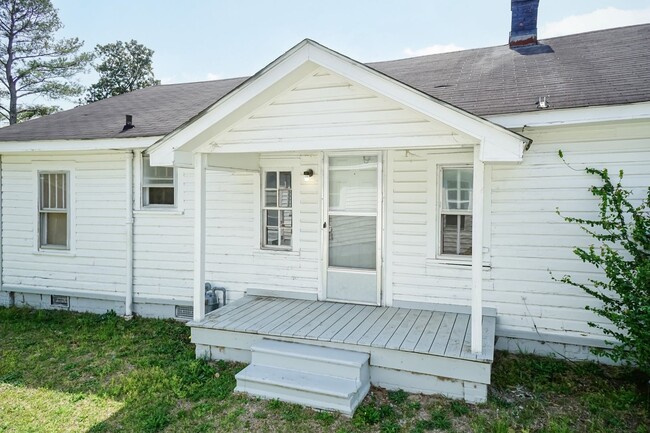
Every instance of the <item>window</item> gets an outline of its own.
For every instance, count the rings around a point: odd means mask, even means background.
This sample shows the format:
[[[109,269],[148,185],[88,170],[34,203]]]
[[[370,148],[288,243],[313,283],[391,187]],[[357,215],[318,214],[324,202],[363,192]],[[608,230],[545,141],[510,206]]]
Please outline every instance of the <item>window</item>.
[[[264,176],[263,201],[263,245],[266,247],[286,249],[291,248],[292,242],[293,219],[292,208],[292,180],[290,171],[265,171]]]
[[[470,256],[472,252],[472,207],[473,173],[471,168],[451,167],[444,167],[441,171],[441,199],[440,222],[440,255]]]
[[[68,172],[39,172],[39,247],[46,249],[69,249],[68,235],[69,219],[69,199]]]
[[[151,167],[150,162],[149,155],[143,155],[143,171],[142,188],[143,206],[175,206],[174,167]]]

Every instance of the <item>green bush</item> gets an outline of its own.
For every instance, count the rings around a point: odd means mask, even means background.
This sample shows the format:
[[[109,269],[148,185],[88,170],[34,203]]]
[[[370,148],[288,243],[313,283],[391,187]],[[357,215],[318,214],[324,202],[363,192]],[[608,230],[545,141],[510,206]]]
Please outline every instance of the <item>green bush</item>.
[[[590,191],[600,202],[598,208],[598,218],[591,219],[563,216],[565,221],[577,224],[598,243],[587,248],[574,248],[574,253],[584,262],[591,264],[604,273],[602,279],[590,278],[588,283],[578,282],[569,275],[562,277],[560,281],[582,289],[602,302],[602,306],[585,308],[607,319],[617,327],[615,329],[589,322],[590,326],[600,329],[618,341],[608,349],[594,349],[594,353],[608,357],[615,361],[620,361],[638,366],[645,373],[650,374],[650,294],[650,186],[646,196],[637,207],[630,200],[631,191],[622,187],[623,170],[619,172],[619,180],[615,185],[610,178],[608,171],[586,167],[585,172],[599,178],[603,186],[591,186]],[[563,158],[561,150],[558,155]]]

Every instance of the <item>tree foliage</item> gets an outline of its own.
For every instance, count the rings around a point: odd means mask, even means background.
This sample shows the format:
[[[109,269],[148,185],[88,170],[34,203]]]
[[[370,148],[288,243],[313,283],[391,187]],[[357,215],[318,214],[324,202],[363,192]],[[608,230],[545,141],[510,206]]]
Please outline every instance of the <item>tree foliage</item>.
[[[587,174],[598,176],[603,186],[591,186],[590,191],[599,201],[598,218],[592,219],[563,216],[565,221],[577,224],[598,243],[587,248],[575,248],[574,253],[584,262],[592,264],[603,273],[603,279],[590,278],[587,284],[579,282],[566,274],[560,281],[582,289],[602,302],[602,306],[586,308],[607,319],[616,326],[616,330],[599,324],[589,323],[590,326],[598,328],[618,341],[609,350],[595,349],[595,353],[606,356],[615,361],[621,361],[636,365],[646,373],[650,373],[650,189],[648,186],[647,194],[636,207],[630,200],[631,191],[622,187],[623,170],[619,172],[619,178],[616,184],[613,183],[607,170],[603,169],[585,168]]]
[[[54,34],[63,27],[57,12],[50,0],[0,0],[0,65],[3,69],[0,73],[0,115],[12,124],[25,117],[23,113],[34,112],[34,106],[21,106],[18,101],[26,96],[39,95],[51,99],[79,96],[84,88],[71,79],[86,68],[91,59],[91,54],[79,52],[83,44],[78,38],[56,39]],[[40,114],[52,109],[40,104]]]
[[[95,49],[96,58],[100,60],[94,66],[100,77],[98,82],[89,87],[86,97],[87,103],[130,92],[134,90],[160,84],[160,81],[155,79],[153,70],[152,59],[154,51],[139,43],[135,39],[128,42],[119,41],[104,45],[98,45]]]

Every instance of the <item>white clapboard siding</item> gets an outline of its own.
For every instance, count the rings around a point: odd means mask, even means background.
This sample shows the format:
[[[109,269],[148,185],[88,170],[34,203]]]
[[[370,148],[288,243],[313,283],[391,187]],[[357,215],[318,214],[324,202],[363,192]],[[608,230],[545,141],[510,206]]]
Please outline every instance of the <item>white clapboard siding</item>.
[[[3,284],[14,289],[26,288],[63,289],[112,293],[123,292],[125,284],[126,247],[125,208],[126,193],[125,154],[118,152],[105,153],[63,154],[30,154],[2,155],[2,214]],[[73,241],[71,254],[36,252],[37,214],[37,170],[70,170],[70,202],[74,207],[71,211],[71,236]]]
[[[348,148],[355,143],[361,148],[374,142],[403,147],[405,139],[435,143],[438,138],[454,136],[460,144],[475,141],[459,131],[414,111],[324,68],[319,68],[304,79],[283,92],[210,140],[225,148],[242,144],[268,144],[271,151],[273,143],[303,143],[308,142],[338,144]]]
[[[605,320],[585,310],[585,305],[594,306],[598,303],[579,289],[553,281],[550,274],[558,278],[568,273],[581,282],[600,275],[592,267],[581,262],[571,253],[574,246],[588,246],[594,241],[576,226],[564,222],[556,212],[556,208],[566,215],[581,217],[596,217],[597,201],[588,191],[589,186],[598,184],[598,179],[583,172],[584,167],[607,168],[615,178],[620,169],[625,170],[624,186],[633,189],[638,197],[650,183],[650,143],[648,139],[650,128],[639,129],[638,125],[621,124],[598,130],[589,126],[557,128],[526,133],[534,142],[521,165],[495,166],[492,171],[491,273],[493,280],[493,290],[484,291],[484,303],[498,309],[497,334],[506,335],[514,331],[532,331],[536,328],[541,333],[600,336],[600,332],[586,325],[590,321],[603,324]],[[572,168],[567,167],[557,155],[560,148]]]
[[[134,220],[134,292],[136,296],[146,296],[152,298],[170,296],[191,299],[192,294],[193,268],[193,221],[191,209],[185,208],[185,198],[192,193],[186,191],[186,184],[192,182],[193,176],[192,170],[184,169],[177,169],[177,197],[180,201],[175,209],[168,211],[148,210],[144,209],[136,213]]]
[[[566,223],[556,212],[557,207],[567,215],[579,217],[595,217],[598,203],[587,189],[599,180],[584,173],[583,167],[608,168],[614,177],[620,168],[625,171],[624,185],[634,190],[636,199],[640,199],[650,183],[650,153],[649,128],[636,125],[621,125],[593,131],[588,127],[566,127],[527,133],[534,141],[521,164],[495,165],[491,167],[490,180],[489,226],[486,259],[490,267],[484,271],[483,299],[486,306],[496,307],[498,312],[497,335],[508,335],[513,331],[541,332],[547,334],[601,337],[600,332],[588,326],[586,322],[606,323],[583,307],[599,305],[593,298],[578,289],[553,281],[552,275],[558,278],[570,273],[578,282],[598,275],[591,266],[580,261],[571,251],[576,246],[588,246],[593,240],[574,225]],[[427,180],[437,155],[423,150],[411,152],[396,151],[391,154],[391,174],[387,188],[389,192],[388,213],[393,226],[389,228],[388,250],[389,290],[395,300],[469,305],[472,269],[437,262],[427,241],[431,228],[436,226],[429,219],[437,191],[428,191]],[[560,148],[573,168],[567,167],[557,155]]]

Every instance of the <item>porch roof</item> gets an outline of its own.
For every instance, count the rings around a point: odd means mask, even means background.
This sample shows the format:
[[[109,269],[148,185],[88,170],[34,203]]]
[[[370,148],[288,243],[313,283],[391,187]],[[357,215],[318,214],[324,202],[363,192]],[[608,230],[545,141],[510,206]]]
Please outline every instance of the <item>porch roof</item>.
[[[178,165],[192,166],[191,154],[197,152],[222,152],[215,144],[214,137],[224,132],[261,107],[270,103],[278,96],[320,68],[338,75],[408,109],[421,114],[434,121],[443,124],[465,136],[471,137],[481,144],[480,156],[482,161],[521,161],[525,148],[531,143],[530,139],[445,102],[308,39],[306,39],[291,49],[215,103],[161,139],[148,150],[152,159],[152,164],[165,166]],[[302,148],[294,143],[284,145],[281,140],[268,151],[315,150],[307,147]],[[240,151],[231,146],[227,152],[260,152],[258,148],[245,147]],[[337,148],[324,148],[320,150],[342,150]],[[370,144],[370,148],[381,147]]]

